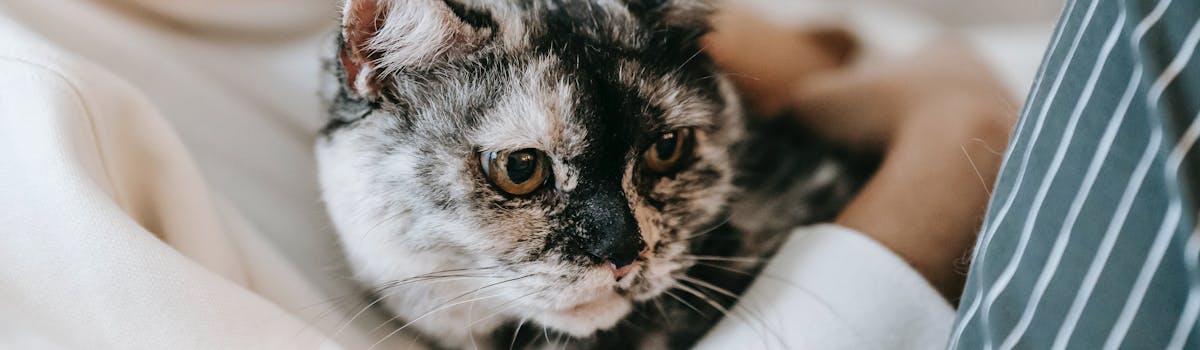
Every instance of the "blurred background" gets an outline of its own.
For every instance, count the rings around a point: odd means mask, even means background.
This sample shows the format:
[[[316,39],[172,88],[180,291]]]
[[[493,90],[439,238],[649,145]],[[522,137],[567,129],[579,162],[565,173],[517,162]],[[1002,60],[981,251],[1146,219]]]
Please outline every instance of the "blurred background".
[[[320,203],[311,148],[326,115],[317,97],[321,85],[320,58],[329,55],[338,16],[338,2],[331,0],[0,0],[0,16],[62,49],[113,73],[142,91],[179,134],[212,188],[251,222],[294,266],[327,295],[343,295],[352,283],[341,261],[335,239]],[[920,48],[924,42],[943,35],[960,35],[971,43],[1018,100],[1025,97],[1064,0],[744,0],[736,3],[754,7],[772,20],[797,27],[838,25],[850,27],[866,43],[869,59],[882,59]]]
[[[1018,99],[1023,99],[1048,43],[1058,16],[1066,0],[1014,0],[1010,1],[952,0],[737,0],[726,3],[749,5],[775,21],[800,27],[836,25],[849,26],[865,41],[870,59],[883,59],[921,48],[922,44],[940,36],[960,36],[971,44]]]
[[[338,293],[348,282],[330,226],[320,204],[310,146],[324,121],[324,111],[316,97],[321,84],[320,58],[328,55],[338,15],[338,1],[326,0],[7,0],[0,2],[0,13],[63,49],[98,64],[140,88],[171,123],[198,162],[207,180],[322,290]],[[1025,96],[1064,0],[745,0],[729,3],[754,7],[772,20],[797,27],[843,25],[855,31],[867,45],[868,56],[877,60],[919,48],[923,42],[942,35],[962,35],[974,46],[1019,99]]]

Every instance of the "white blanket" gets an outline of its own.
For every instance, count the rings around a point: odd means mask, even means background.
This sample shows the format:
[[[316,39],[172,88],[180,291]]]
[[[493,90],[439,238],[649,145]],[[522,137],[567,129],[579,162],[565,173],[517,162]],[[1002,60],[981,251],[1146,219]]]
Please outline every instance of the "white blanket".
[[[316,97],[320,44],[327,41],[335,5],[319,0],[175,1],[171,7],[152,0],[67,1],[7,0],[0,4],[0,228],[0,348],[240,349],[367,348],[387,332],[372,329],[385,319],[374,313],[356,314],[363,304],[341,262],[317,195],[310,145],[323,119]],[[800,230],[738,307],[701,346],[708,348],[920,348],[941,346],[953,316],[952,309],[902,261],[866,237],[831,225]],[[411,339],[397,335],[380,347],[413,348]]]

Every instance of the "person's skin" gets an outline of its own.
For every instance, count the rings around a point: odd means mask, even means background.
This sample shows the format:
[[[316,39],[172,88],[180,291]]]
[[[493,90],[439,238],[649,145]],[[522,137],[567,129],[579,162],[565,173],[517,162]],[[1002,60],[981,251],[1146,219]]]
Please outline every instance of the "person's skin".
[[[981,225],[992,186],[1017,113],[1013,100],[967,48],[948,41],[920,50],[917,54],[868,67],[797,71],[797,66],[808,67],[814,64],[801,61],[812,54],[800,55],[798,59],[750,60],[739,58],[766,52],[776,58],[782,44],[798,51],[820,49],[787,41],[757,39],[803,35],[789,29],[766,25],[746,12],[725,12],[715,20],[715,34],[708,37],[706,52],[731,73],[790,77],[786,79],[737,79],[739,87],[748,93],[749,102],[770,101],[775,104],[766,110],[791,108],[793,117],[825,139],[851,149],[882,154],[882,164],[875,175],[837,218],[835,222],[870,236],[903,257],[951,302],[957,300],[962,290],[969,252]],[[751,22],[754,31],[741,28]]]

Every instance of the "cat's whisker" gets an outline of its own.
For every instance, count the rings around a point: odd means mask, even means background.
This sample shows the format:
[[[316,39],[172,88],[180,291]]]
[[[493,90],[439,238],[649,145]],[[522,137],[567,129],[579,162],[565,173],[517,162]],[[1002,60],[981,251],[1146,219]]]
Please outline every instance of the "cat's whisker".
[[[766,272],[753,273],[726,266],[723,266],[708,262],[695,262],[696,265],[709,267],[743,275],[759,278],[765,278],[777,281],[788,285],[795,288],[799,288],[803,289],[803,287],[796,283],[788,279],[771,274],[765,273]]]
[[[741,78],[750,80],[755,81],[761,81],[762,79],[756,76],[751,75],[747,74],[741,74],[729,72],[722,72],[722,73],[707,75],[696,80],[701,81],[716,79],[720,77],[737,78]]]
[[[739,296],[725,289],[699,279],[688,276],[675,276],[678,280],[689,282],[701,287],[706,288],[730,297],[740,300]],[[759,321],[767,331],[771,332],[778,342],[785,348],[788,348],[782,337],[777,331],[769,327],[765,321],[761,311],[756,311],[747,304],[743,304],[743,312]],[[729,267],[703,262],[697,262],[698,265],[706,266],[744,275],[754,277],[754,274]],[[769,274],[759,272],[758,277],[776,280],[794,287],[800,287],[788,280]]]
[[[489,284],[461,294],[447,300],[437,307],[432,310],[436,311],[441,309],[448,304],[464,297],[475,294],[485,289],[500,285],[506,283],[514,281],[533,276],[532,274],[519,277],[513,278]],[[378,330],[387,323],[378,326],[370,331],[372,333]],[[395,320],[400,316],[393,316],[388,322]],[[426,316],[424,314],[418,317]]]
[[[682,255],[681,258],[699,261],[720,261],[735,262],[758,263],[763,263],[767,262],[767,259],[758,257],[734,257],[712,256],[686,255]]]
[[[466,296],[475,294],[485,289],[505,284],[533,276],[532,274],[521,276],[486,285],[465,293],[463,293],[448,300],[441,305],[428,311],[409,321],[391,332],[367,349],[369,350],[374,348],[396,334],[413,324],[428,316],[451,307],[463,304],[469,302],[473,302],[503,296],[503,294],[499,293],[484,297],[476,298],[468,300],[455,302],[454,301]],[[370,332],[374,332],[385,324],[381,324],[380,326],[375,328]],[[395,316],[384,323],[397,319]]]
[[[522,327],[528,320],[528,318],[522,318],[515,330],[513,334],[512,338],[510,342],[509,350],[513,350],[517,339],[519,334]]]
[[[693,54],[681,64],[672,71],[672,73],[677,73],[685,67],[693,60],[700,55],[707,49],[708,45],[703,45]]]
[[[691,283],[729,297],[735,300],[740,300],[740,296],[723,288],[717,286],[699,279],[691,277],[684,275],[675,277],[680,280]]]
[[[695,296],[713,308],[720,312],[724,315],[730,315],[729,310],[718,302],[714,300],[706,294],[688,286],[684,284],[679,284],[675,286],[675,288],[683,291]]]
[[[688,282],[714,291],[733,298],[740,301],[740,296],[725,289],[699,279],[684,275],[682,276],[675,276],[678,280]],[[748,304],[743,304],[743,311],[749,315],[759,320],[763,327],[772,332],[775,337],[785,348],[787,347],[781,336],[769,328],[765,321],[761,311],[756,311]],[[723,270],[748,276],[755,277],[755,274],[733,268],[711,263],[699,262],[696,264]],[[789,280],[778,277],[764,272],[760,272],[757,277],[771,279],[799,288],[799,286]]]
[[[407,211],[403,211],[390,215],[381,220],[372,226],[362,234],[360,238],[365,239],[371,233],[386,223],[399,218],[407,213]]]
[[[486,270],[504,267],[499,265],[487,267],[475,268],[453,269],[432,272],[411,277],[403,280],[391,281],[372,288],[368,293],[381,294],[388,289],[414,282],[445,282],[477,277],[495,277],[490,275],[476,276],[462,274],[454,275],[433,275],[452,272],[463,271]],[[363,291],[355,291],[298,308],[294,311],[302,311],[322,305],[329,305],[326,309],[317,315],[316,320],[322,320],[338,309],[340,304],[344,303],[353,296],[360,295]],[[341,322],[333,335],[335,337],[343,332],[346,327],[372,307],[380,302],[385,296],[375,298],[348,319]]]
[[[705,302],[710,306],[725,315],[735,317],[753,329],[755,323],[746,317],[733,311],[722,305],[707,294],[683,284],[680,284],[675,287],[700,299]],[[751,315],[762,327],[764,331],[770,332],[781,344],[784,344],[781,336],[776,332],[770,328],[762,318]],[[746,312],[748,316],[750,314]]]
[[[654,298],[655,307],[656,306],[663,318],[667,323],[669,327],[674,328],[672,323],[671,318],[667,313],[664,306],[663,307],[661,296]]]
[[[437,271],[425,274],[413,276],[402,280],[395,280],[383,283],[369,289],[368,292],[373,293],[380,293],[397,284],[406,282],[410,280],[430,278],[431,277],[471,277],[467,275],[459,275],[431,276],[435,274],[450,272],[472,270],[470,269],[455,269],[451,270]],[[327,304],[332,304],[335,306],[346,299],[359,294],[363,291],[355,291],[339,296],[334,297],[307,305],[300,307],[294,311],[302,311],[310,308]],[[484,269],[494,268],[489,267]]]
[[[381,344],[389,338],[400,332],[409,326],[432,314],[461,304],[494,298],[502,296],[504,295],[500,293],[486,296],[457,302],[449,304],[444,304],[439,307],[429,311],[409,321],[386,335],[367,349],[370,350]]]
[[[385,292],[389,289],[405,284],[439,278],[456,277],[462,277],[459,279],[474,278],[501,278],[495,274],[468,274],[464,273],[450,274],[454,272],[479,272],[505,268],[512,268],[521,264],[516,265],[499,265],[475,268],[465,268],[441,270],[418,275],[398,280],[389,281],[374,287],[371,292],[376,294]]]
[[[698,261],[694,265],[709,267],[718,269],[742,275],[754,277],[752,273],[730,267],[720,265],[708,262]]]
[[[701,316],[707,319],[712,319],[708,315],[700,310],[700,309],[689,303],[679,296],[673,293],[669,290],[663,291],[663,294],[669,296],[692,310],[696,312]]]
[[[467,318],[468,322],[473,322],[474,312],[474,308],[477,302],[471,302],[468,307]],[[477,342],[473,335],[469,335],[469,339],[471,343],[473,350],[479,350]],[[468,328],[468,333],[470,333],[469,330]]]
[[[507,310],[516,305],[515,302],[527,297],[546,291],[548,289],[541,289],[536,291],[525,294],[513,299],[498,306],[499,310],[497,310],[490,314],[482,318],[471,323],[467,326],[468,328],[472,327],[477,324],[497,315]]]
[[[351,324],[366,311],[386,298],[385,296],[379,296],[362,308],[357,312],[350,318],[342,323],[334,333],[331,337],[335,338],[339,335]]]
[[[619,323],[624,325],[629,328],[636,330],[639,332],[647,332],[647,329],[641,325],[628,318],[624,318],[620,320],[619,319]],[[652,322],[653,320],[646,319]]]
[[[705,288],[729,297],[736,301],[740,301],[740,296],[728,290],[699,279],[688,276],[675,276],[681,281],[688,282],[700,287]],[[780,343],[786,347],[786,343],[783,340],[782,336],[779,334],[766,323],[761,311],[755,311],[750,305],[743,303],[741,311],[750,317],[756,320],[762,325],[763,329],[771,333]],[[736,316],[735,310],[727,310],[726,314]],[[743,318],[743,321],[750,325],[752,323]],[[690,293],[701,292],[697,290],[692,290]],[[692,288],[681,289],[688,291]]]
[[[474,326],[478,323],[489,319],[516,306],[516,302],[527,297],[547,291],[550,287],[547,287],[519,296],[498,306],[499,309],[486,316],[467,325],[468,329]],[[529,319],[524,317],[514,332],[513,337],[510,342],[510,350],[511,350],[516,341],[518,335],[522,325]],[[543,332],[547,331],[545,327],[543,327]],[[547,337],[547,345],[549,345],[549,340]]]
[[[679,241],[689,241],[707,234],[712,232],[720,228],[724,225],[729,222],[732,216],[726,216],[723,220],[716,224],[699,232]]]
[[[322,319],[335,310],[337,306],[344,302],[346,302],[349,298],[360,294],[360,292],[356,291],[337,296],[332,297],[293,309],[292,311],[296,312],[305,311],[312,308],[320,306],[329,306],[325,310],[318,314],[318,320]]]
[[[419,276],[409,278],[401,280],[391,281],[375,288],[370,292],[377,294],[386,292],[391,289],[413,283],[417,282],[438,281],[459,280],[475,278],[501,278],[492,274],[455,274],[453,275]]]

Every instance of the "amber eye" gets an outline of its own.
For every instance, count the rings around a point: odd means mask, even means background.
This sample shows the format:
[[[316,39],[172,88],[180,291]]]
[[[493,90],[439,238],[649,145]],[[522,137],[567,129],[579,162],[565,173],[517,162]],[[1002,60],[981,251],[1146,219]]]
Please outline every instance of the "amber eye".
[[[655,172],[662,173],[673,171],[681,164],[688,160],[691,155],[694,146],[692,129],[688,128],[681,128],[673,131],[661,134],[650,147],[646,151],[643,156],[645,163],[649,169]]]
[[[541,151],[534,149],[523,149],[518,151],[508,152],[483,152],[480,156],[481,165],[484,173],[490,181],[502,190],[513,195],[523,195],[531,193],[541,187],[550,173],[548,157]]]

